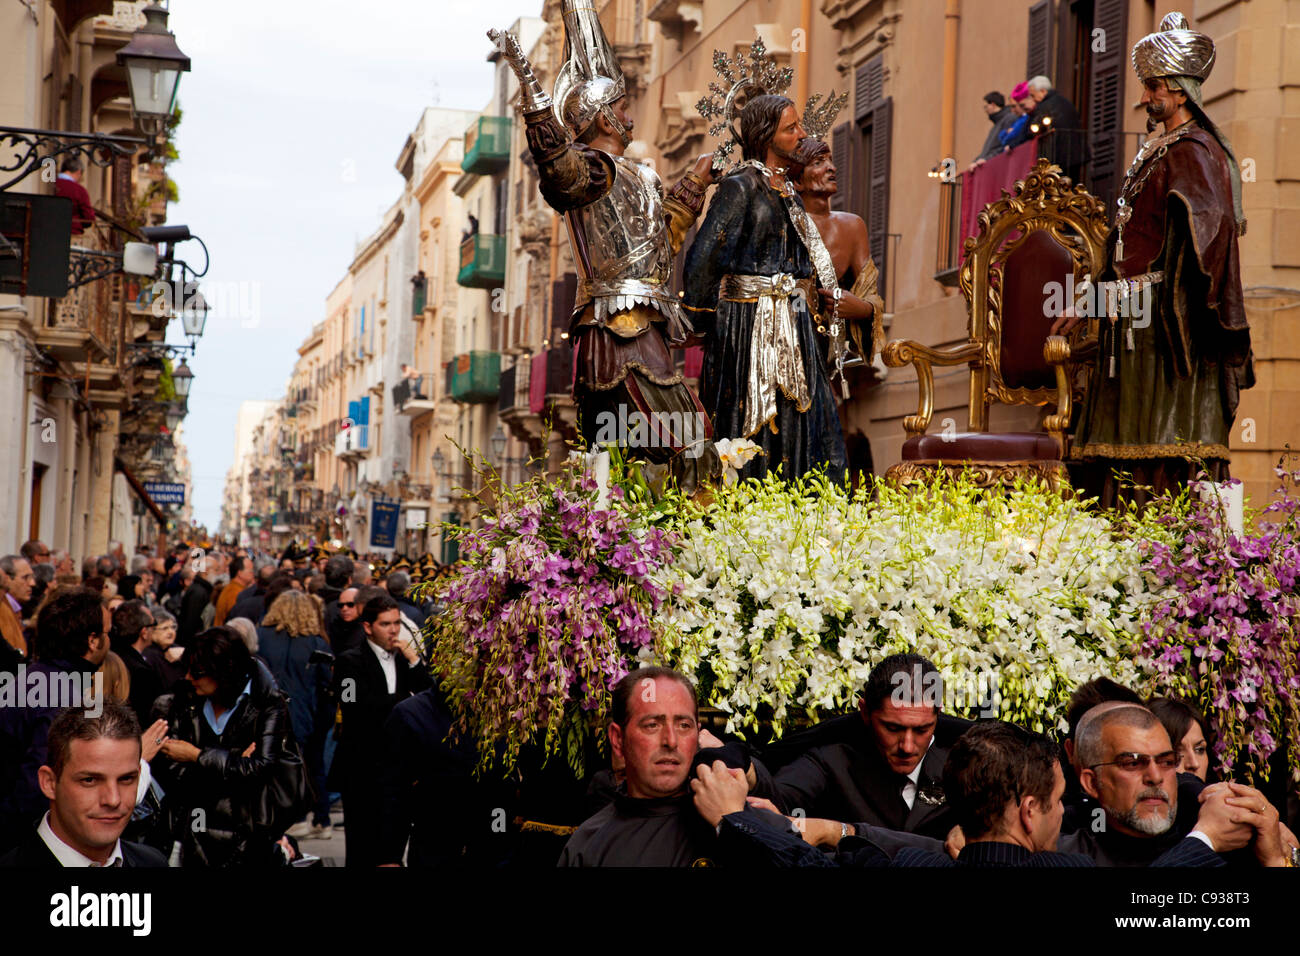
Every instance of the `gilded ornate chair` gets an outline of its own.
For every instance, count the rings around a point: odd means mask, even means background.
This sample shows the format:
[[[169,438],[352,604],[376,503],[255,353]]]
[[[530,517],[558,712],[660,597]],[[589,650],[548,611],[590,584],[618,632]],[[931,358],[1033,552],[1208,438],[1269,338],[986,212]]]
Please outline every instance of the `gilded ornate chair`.
[[[1064,304],[1069,274],[1077,286],[1087,274],[1097,275],[1103,262],[1107,224],[1103,202],[1061,174],[1061,169],[1041,158],[1014,190],[979,213],[979,235],[966,239],[960,286],[967,303],[969,341],[948,348],[932,348],[910,340],[891,340],[882,353],[888,367],[915,366],[920,393],[919,412],[902,420],[907,437],[902,448],[902,461],[889,469],[887,478],[900,483],[922,480],[941,468],[956,472],[969,468],[979,483],[990,486],[1013,481],[1017,476],[1040,476],[1053,486],[1066,482],[1067,437],[1073,404],[1083,396],[1079,363],[1095,350],[1095,320],[1080,325],[1069,338],[1047,335],[1057,315],[1049,305],[1048,282],[1061,284],[1058,301]],[[952,434],[927,434],[934,408],[933,366],[954,366],[969,364],[969,430]],[[994,403],[1029,406],[1054,405],[1054,412],[1045,416],[1042,432],[989,432],[989,410]]]

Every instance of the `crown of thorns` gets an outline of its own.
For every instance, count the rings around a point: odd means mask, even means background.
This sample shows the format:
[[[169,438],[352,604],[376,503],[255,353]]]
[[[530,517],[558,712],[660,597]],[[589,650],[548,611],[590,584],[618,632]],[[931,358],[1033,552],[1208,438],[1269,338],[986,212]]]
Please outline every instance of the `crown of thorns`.
[[[848,91],[838,96],[833,91],[823,100],[822,95],[816,93],[809,96],[803,112],[802,126],[810,138],[826,141],[827,136],[836,118],[848,102],[849,96]]]

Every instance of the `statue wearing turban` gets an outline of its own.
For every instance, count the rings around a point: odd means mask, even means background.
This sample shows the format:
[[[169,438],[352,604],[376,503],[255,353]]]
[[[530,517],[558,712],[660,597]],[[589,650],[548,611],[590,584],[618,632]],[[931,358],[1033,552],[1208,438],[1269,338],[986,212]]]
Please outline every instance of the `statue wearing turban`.
[[[1213,66],[1216,51],[1211,38],[1191,30],[1182,14],[1170,14],[1158,31],[1139,40],[1132,52],[1133,66],[1143,84],[1150,136],[1138,152],[1124,179],[1095,299],[1100,320],[1098,360],[1091,373],[1073,444],[1076,483],[1111,507],[1124,498],[1144,503],[1150,487],[1159,493],[1187,484],[1203,468],[1214,482],[1228,479],[1229,440],[1241,390],[1254,385],[1253,359],[1240,277],[1238,235],[1244,232],[1240,195],[1240,174],[1231,146],[1203,110],[1201,88]],[[1071,328],[1080,317],[1059,319],[1053,331]]]

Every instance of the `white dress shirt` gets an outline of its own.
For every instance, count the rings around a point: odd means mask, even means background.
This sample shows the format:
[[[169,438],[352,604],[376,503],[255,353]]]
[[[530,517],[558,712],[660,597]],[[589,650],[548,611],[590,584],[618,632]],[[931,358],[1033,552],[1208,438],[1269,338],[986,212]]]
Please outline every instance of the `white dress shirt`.
[[[124,863],[120,839],[115,845],[109,860],[103,864],[92,860],[64,842],[54,833],[49,823],[49,814],[48,810],[38,827],[38,834],[49,849],[63,867],[122,867]]]
[[[913,808],[918,790],[919,779],[925,759],[928,754],[929,746],[925,754],[911,772],[907,775],[909,782],[904,785],[901,792],[902,797],[909,810]],[[929,745],[933,747],[933,736]]]
[[[394,652],[385,650],[367,638],[367,643],[377,658],[384,673],[388,694],[395,694],[397,690],[397,674],[395,656]]]

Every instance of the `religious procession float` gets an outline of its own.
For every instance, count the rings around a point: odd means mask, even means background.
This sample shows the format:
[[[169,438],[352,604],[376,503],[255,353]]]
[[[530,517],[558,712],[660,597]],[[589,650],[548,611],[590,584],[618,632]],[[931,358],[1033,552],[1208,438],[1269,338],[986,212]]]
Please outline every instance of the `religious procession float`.
[[[828,208],[826,134],[843,98],[816,98],[801,113],[782,93],[791,81],[756,42],[747,57],[715,56],[719,76],[699,110],[728,141],[667,190],[653,170],[628,158],[624,78],[591,7],[564,2],[567,52],[550,96],[510,35],[491,33],[520,80],[520,105],[545,200],[564,216],[581,280],[572,318],[580,447],[563,471],[511,488],[484,472],[476,526],[460,530],[460,563],[435,589],[443,610],[426,625],[427,652],[452,707],[480,750],[480,769],[510,770],[526,749],[568,763],[580,776],[600,747],[614,683],[644,661],[694,674],[701,699],[728,731],[762,743],[849,708],[873,665],[899,651],[923,653],[942,671],[943,710],[967,717],[998,717],[1040,731],[1062,728],[1065,702],[1078,684],[1105,675],[1141,693],[1179,696],[1202,708],[1216,732],[1213,759],[1222,771],[1250,780],[1279,765],[1300,774],[1300,517],[1300,463],[1283,459],[1273,505],[1233,518],[1222,495],[1193,479],[1220,479],[1238,388],[1254,380],[1235,301],[1217,304],[1224,348],[1195,367],[1227,384],[1202,419],[1172,424],[1190,447],[1124,420],[1123,390],[1167,337],[1135,335],[1124,304],[1153,294],[1158,321],[1182,331],[1205,299],[1163,296],[1163,276],[1119,281],[1116,270],[1142,241],[1141,210],[1157,198],[1147,166],[1192,147],[1186,142],[1140,152],[1123,187],[1125,237],[1110,236],[1103,205],[1045,161],[980,216],[980,236],[967,241],[961,286],[971,305],[970,343],[946,351],[904,341],[883,344],[875,268],[860,219]],[[922,399],[900,462],[886,477],[851,475],[837,408],[848,389],[847,369],[879,359],[916,368]],[[1074,236],[1060,255],[1102,303],[1101,315],[1039,328],[1029,373],[1011,369],[1012,284],[1034,265],[1025,237],[1038,230]],[[1200,125],[1182,139],[1230,151],[1200,108],[1199,85],[1214,57],[1177,16],[1133,53],[1139,75],[1179,79]],[[927,435],[933,408],[933,365],[970,365],[973,379],[970,435]],[[1222,248],[1235,264],[1236,192],[1218,205],[1222,222],[1169,220],[1182,250]],[[1055,407],[1038,434],[990,435],[986,407],[993,401]],[[1066,466],[1072,402],[1089,429],[1084,450],[1104,477],[1093,497],[1073,487]],[[703,340],[706,352],[699,396],[685,384],[669,349]],[[654,430],[655,441],[609,441],[599,428],[630,409]],[[693,226],[680,296],[671,286],[672,263]],[[1135,472],[1139,494],[1114,496],[1114,474]],[[1183,233],[1187,228],[1230,230],[1231,242]],[[687,427],[697,412],[710,423],[704,435]],[[1099,397],[1119,392],[1120,419]]]

